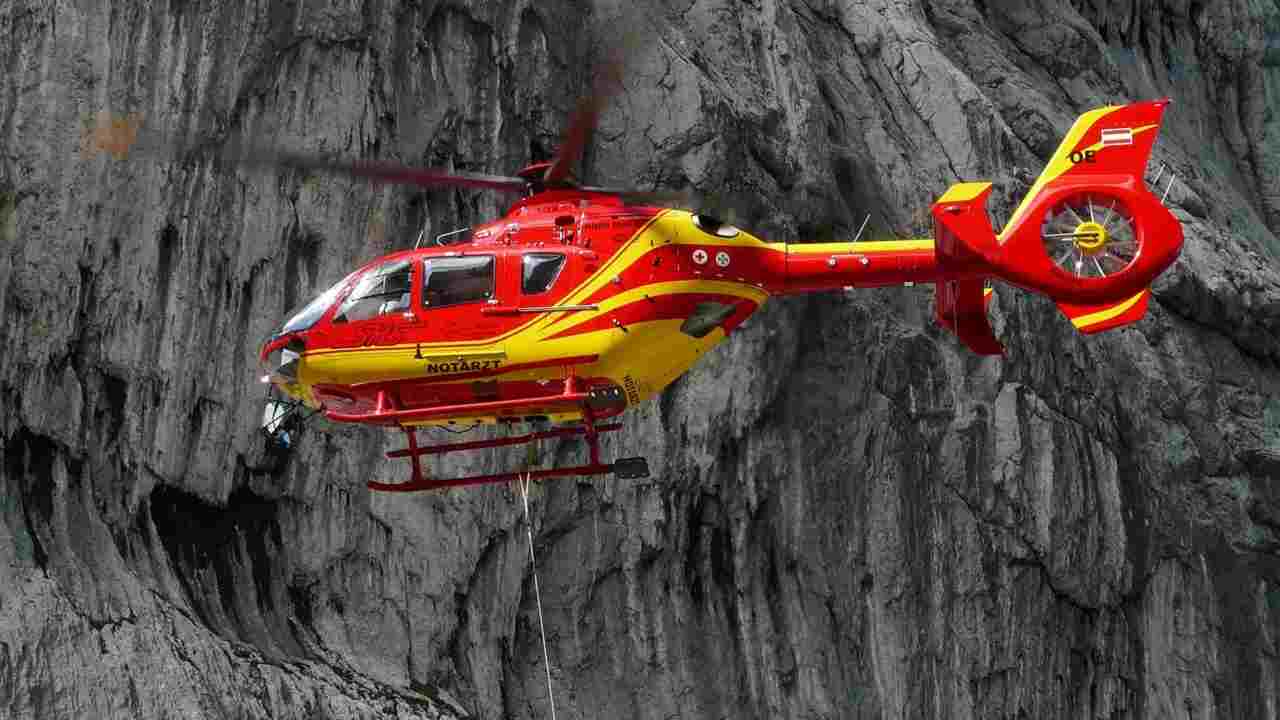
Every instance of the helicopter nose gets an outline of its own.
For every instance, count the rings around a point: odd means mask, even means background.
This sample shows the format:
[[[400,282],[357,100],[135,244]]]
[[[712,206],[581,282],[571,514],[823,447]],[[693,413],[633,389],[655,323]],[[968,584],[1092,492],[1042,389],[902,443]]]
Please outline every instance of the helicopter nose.
[[[293,333],[272,340],[265,344],[260,355],[260,360],[268,373],[262,379],[263,383],[274,382],[278,384],[292,384],[297,382],[298,367],[307,343],[302,333]]]

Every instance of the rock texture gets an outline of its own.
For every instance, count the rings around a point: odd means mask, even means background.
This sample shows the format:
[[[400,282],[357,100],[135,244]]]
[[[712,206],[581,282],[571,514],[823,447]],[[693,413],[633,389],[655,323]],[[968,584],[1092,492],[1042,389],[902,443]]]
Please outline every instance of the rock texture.
[[[319,0],[276,2],[15,0],[0,5],[0,715],[13,718],[528,718],[549,716],[521,500],[506,487],[397,498],[369,495],[363,482],[403,474],[379,455],[398,438],[313,421],[286,460],[270,456],[259,436],[255,346],[295,306],[375,254],[498,212],[498,197],[448,192],[424,193],[293,173],[248,173],[213,160],[86,157],[80,143],[99,113],[143,114],[145,126],[215,146],[247,136],[294,147],[506,173],[553,148],[597,49],[586,42],[594,25],[649,34],[586,159],[592,180],[733,190],[759,203],[743,224],[775,237],[847,236],[870,211],[878,233],[923,233],[927,203],[955,179],[994,180],[997,216],[1006,218],[1078,111],[1109,102],[1169,95],[1175,99],[1156,157],[1179,177],[1168,196],[1189,238],[1182,261],[1158,283],[1150,316],[1132,328],[1085,340],[1044,300],[1001,287],[993,310],[1008,356],[980,360],[932,325],[927,288],[870,291],[776,302],[658,401],[635,411],[611,449],[650,457],[651,481],[565,481],[536,488],[530,501],[559,718],[1275,718],[1280,700],[1280,5],[1274,0],[689,0],[642,4],[646,23],[607,22],[620,6],[552,0]],[[543,449],[564,459],[581,449],[566,444]],[[511,460],[481,455],[470,470]]]

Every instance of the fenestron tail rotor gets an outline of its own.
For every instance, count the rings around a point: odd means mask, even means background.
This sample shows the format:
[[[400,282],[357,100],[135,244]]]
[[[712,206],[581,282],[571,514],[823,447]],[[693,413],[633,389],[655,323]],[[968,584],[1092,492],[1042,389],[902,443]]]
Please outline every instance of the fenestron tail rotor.
[[[1140,241],[1132,213],[1119,198],[1097,193],[1077,193],[1059,202],[1046,213],[1041,232],[1041,238],[1045,250],[1059,269],[1078,278],[1104,278],[1122,272],[1134,262],[1140,249]]]

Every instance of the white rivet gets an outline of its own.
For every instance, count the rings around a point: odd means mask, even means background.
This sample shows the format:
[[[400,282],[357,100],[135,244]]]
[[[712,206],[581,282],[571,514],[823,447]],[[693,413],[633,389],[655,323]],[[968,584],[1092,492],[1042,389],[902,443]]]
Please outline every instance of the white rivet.
[[[869,265],[869,260],[867,257],[863,257],[859,260],[863,266],[865,266]]]
[[[695,263],[699,265],[705,264],[708,260],[708,256],[705,250],[698,248],[692,254],[692,258]]]
[[[724,268],[730,264],[730,257],[728,253],[724,251],[719,251],[716,256],[716,263],[719,267]]]
[[[828,267],[833,268],[837,267],[837,259],[833,256],[828,259],[827,263]]]

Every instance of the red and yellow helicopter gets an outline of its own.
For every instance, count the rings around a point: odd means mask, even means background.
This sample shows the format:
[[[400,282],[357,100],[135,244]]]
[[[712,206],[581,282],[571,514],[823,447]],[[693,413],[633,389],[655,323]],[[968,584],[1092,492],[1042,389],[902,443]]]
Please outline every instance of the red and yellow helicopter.
[[[1152,281],[1175,261],[1183,241],[1180,223],[1146,187],[1145,170],[1168,99],[1094,109],[1079,117],[1002,232],[994,231],[986,208],[990,182],[953,184],[932,206],[933,238],[838,243],[768,242],[707,214],[646,203],[642,194],[576,185],[568,169],[580,155],[598,110],[589,102],[580,106],[557,158],[507,177],[452,173],[380,163],[331,163],[295,156],[272,161],[337,171],[385,182],[462,186],[522,194],[503,218],[367,263],[294,314],[260,350],[270,381],[285,394],[333,420],[403,429],[408,447],[386,455],[411,460],[411,480],[403,483],[368,483],[376,491],[414,491],[473,484],[579,475],[648,476],[642,457],[606,462],[600,458],[599,434],[619,429],[616,417],[663,390],[775,295],[913,283],[935,283],[937,320],[977,354],[1000,354],[1003,349],[987,320],[988,280],[997,279],[1050,297],[1081,332],[1093,333],[1130,324],[1146,314]],[[586,465],[448,479],[429,478],[420,467],[423,456],[577,436],[587,440],[591,458]],[[555,425],[514,436],[430,446],[419,445],[417,427],[540,423]]]

